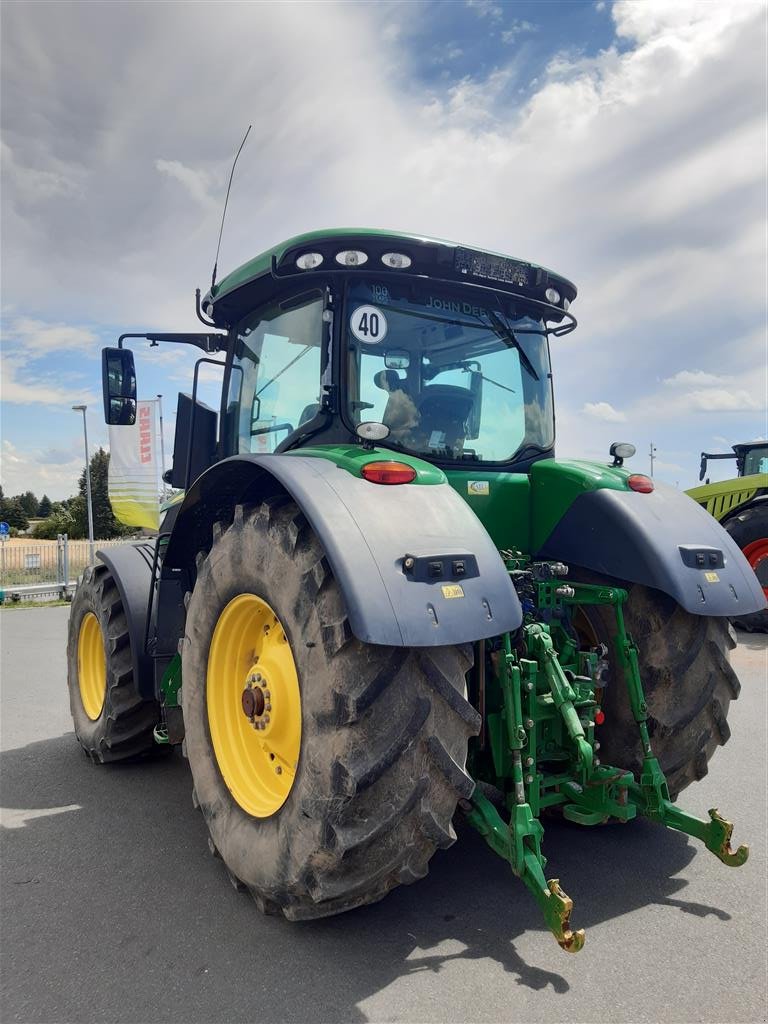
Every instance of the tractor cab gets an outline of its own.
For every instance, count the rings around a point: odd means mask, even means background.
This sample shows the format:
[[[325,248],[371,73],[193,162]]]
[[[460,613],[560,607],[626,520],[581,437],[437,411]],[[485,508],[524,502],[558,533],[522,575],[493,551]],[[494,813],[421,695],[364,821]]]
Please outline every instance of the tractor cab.
[[[446,469],[485,465],[523,473],[536,461],[554,455],[554,415],[548,338],[571,332],[577,325],[569,309],[577,288],[561,276],[526,262],[433,239],[378,231],[338,230],[304,234],[262,254],[215,284],[198,306],[198,317],[218,332],[200,335],[124,335],[198,345],[205,353],[196,370],[192,398],[181,395],[172,474],[174,486],[187,488],[206,466],[229,456],[285,453],[295,448],[359,444],[362,423],[375,422],[380,446],[434,462]],[[218,425],[210,423],[210,411],[195,399],[199,366],[216,361],[223,368],[224,384]],[[109,423],[131,397],[113,373],[118,354],[113,348],[105,356],[105,417]],[[123,379],[136,383],[132,363],[124,368]]]
[[[442,288],[425,281],[367,275],[334,280],[326,289],[251,312],[235,325],[226,414],[228,454],[281,452],[311,443],[346,443],[355,437],[362,422],[381,422],[388,430],[383,446],[442,463],[506,463],[525,450],[543,454],[551,451],[555,436],[546,327],[542,312],[489,291],[482,299],[459,287]],[[323,345],[324,324],[335,322],[329,347]],[[339,316],[324,320],[331,310]]]
[[[736,460],[737,474],[739,478],[768,472],[768,442],[762,440],[732,445],[733,453],[718,453],[714,454],[702,452],[701,457],[699,480],[704,481],[706,475],[708,460]],[[706,485],[710,482],[707,478]]]

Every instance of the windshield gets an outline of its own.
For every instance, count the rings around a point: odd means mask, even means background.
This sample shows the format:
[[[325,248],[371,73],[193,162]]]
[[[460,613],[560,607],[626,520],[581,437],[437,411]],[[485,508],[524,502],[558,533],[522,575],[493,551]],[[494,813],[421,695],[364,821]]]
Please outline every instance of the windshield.
[[[756,448],[748,452],[745,457],[743,474],[746,475],[768,472],[768,446],[764,447]]]
[[[345,316],[345,330],[349,354],[348,411],[354,424],[367,420],[382,421],[391,431],[387,443],[424,456],[463,461],[507,462],[524,447],[549,448],[555,442],[548,347],[544,327],[531,310],[485,291],[478,297],[465,289],[443,290],[427,282],[389,280],[385,283],[359,280],[349,285]]]

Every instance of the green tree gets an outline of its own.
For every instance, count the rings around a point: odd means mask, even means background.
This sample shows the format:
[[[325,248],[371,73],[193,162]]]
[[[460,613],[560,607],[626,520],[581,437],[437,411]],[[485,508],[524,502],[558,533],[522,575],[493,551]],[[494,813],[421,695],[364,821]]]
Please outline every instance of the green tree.
[[[29,524],[28,517],[18,498],[13,498],[7,499],[3,497],[0,500],[0,521],[6,521],[10,526],[20,530],[26,530]]]
[[[16,497],[28,518],[32,518],[38,515],[39,502],[36,496],[32,491],[29,490]]]
[[[94,533],[94,539],[109,539],[131,532],[130,528],[124,527],[114,517],[108,495],[108,478],[109,454],[100,447],[90,460],[90,470]],[[69,500],[69,508],[73,521],[73,528],[77,529],[79,536],[88,536],[86,475],[84,470],[79,481],[79,494],[74,498]]]
[[[48,496],[44,494],[40,501],[37,515],[42,518],[46,518],[50,516],[52,511],[52,503]]]

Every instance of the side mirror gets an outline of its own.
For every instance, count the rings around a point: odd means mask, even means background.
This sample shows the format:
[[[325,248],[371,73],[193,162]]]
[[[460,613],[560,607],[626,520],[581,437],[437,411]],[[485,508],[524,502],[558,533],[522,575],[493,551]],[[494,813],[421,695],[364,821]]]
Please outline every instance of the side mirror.
[[[102,352],[102,382],[105,422],[110,425],[133,425],[136,420],[136,396],[137,392],[134,359],[132,350],[120,348],[104,348]]]

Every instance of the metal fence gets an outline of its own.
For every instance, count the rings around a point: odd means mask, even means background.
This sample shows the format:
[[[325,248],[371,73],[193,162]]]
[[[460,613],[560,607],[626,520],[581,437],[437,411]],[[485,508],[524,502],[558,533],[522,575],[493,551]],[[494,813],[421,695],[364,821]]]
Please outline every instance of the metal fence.
[[[89,562],[89,542],[85,540],[72,541],[65,535],[60,535],[56,541],[5,542],[0,544],[0,591],[5,597],[18,598],[44,596],[48,594],[66,596],[67,588],[72,586]],[[129,541],[121,540],[95,541],[95,549],[106,549],[122,545]]]

